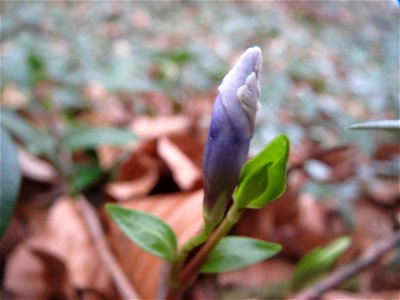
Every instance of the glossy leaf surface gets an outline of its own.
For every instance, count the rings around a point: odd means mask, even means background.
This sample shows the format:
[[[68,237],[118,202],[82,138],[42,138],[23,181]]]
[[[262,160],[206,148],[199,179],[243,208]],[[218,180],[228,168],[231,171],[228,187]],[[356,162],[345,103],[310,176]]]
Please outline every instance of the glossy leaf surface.
[[[141,211],[136,211],[112,204],[108,204],[106,207],[109,214],[125,235],[137,245],[146,251],[167,261],[172,262],[175,260],[176,256],[177,244],[175,234],[169,226],[160,219],[156,217]]]
[[[275,199],[279,197],[284,193],[286,186],[286,166],[288,158],[290,145],[288,138],[284,135],[280,135],[267,145],[262,152],[247,162],[241,170],[238,188],[236,190],[233,197],[236,205],[240,208],[259,208],[263,207]]]
[[[242,268],[254,264],[271,257],[277,254],[281,249],[280,245],[251,238],[237,236],[229,236],[221,239],[217,246],[213,249],[200,269],[200,273],[217,273],[230,271]]]

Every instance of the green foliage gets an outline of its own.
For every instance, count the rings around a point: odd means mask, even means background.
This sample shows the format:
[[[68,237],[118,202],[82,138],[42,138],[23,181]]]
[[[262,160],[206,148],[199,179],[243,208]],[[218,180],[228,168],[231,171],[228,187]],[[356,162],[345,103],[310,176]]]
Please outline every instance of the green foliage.
[[[0,160],[0,210],[1,214],[0,219],[0,239],[1,239],[6,230],[12,216],[16,202],[21,179],[18,159],[17,154],[17,150],[7,131],[0,127],[0,141],[1,145]]]
[[[138,137],[129,130],[125,129],[105,127],[78,127],[70,131],[66,136],[62,144],[63,148],[71,151],[83,149],[95,148],[100,145],[104,145],[125,146],[137,138]]]
[[[200,269],[200,273],[217,273],[230,271],[242,268],[254,264],[271,257],[277,254],[281,249],[280,245],[251,238],[235,236],[229,236],[221,239],[217,246],[213,249]]]
[[[348,129],[355,130],[377,130],[396,131],[400,131],[400,120],[382,120],[380,121],[373,121],[361,123],[358,123],[350,126]]]
[[[11,110],[7,109],[1,109],[0,112],[1,116],[0,120],[0,124],[23,143],[24,143],[27,148],[38,155],[43,155],[50,160],[54,162],[56,155],[55,144],[50,136],[37,130],[34,125]]]
[[[96,182],[101,178],[103,173],[101,168],[97,160],[92,159],[90,162],[83,164],[79,165],[75,165],[73,169],[73,176],[71,184],[72,186],[72,193],[77,194],[84,189],[89,187]]]
[[[242,169],[240,175],[239,184],[233,196],[235,204],[240,208],[259,208],[263,207],[275,199],[281,196],[285,190],[286,184],[286,166],[288,158],[290,145],[288,138],[284,135],[280,135],[267,145],[262,152],[247,162]]]
[[[136,244],[144,250],[169,262],[173,262],[176,258],[177,244],[175,235],[171,228],[168,225],[158,218],[144,212],[127,209],[117,205],[109,204],[106,207],[109,214],[125,235],[129,238]]]
[[[318,247],[313,250],[301,259],[298,263],[295,269],[290,285],[293,292],[298,291],[308,286],[317,280],[331,269],[334,263],[341,254],[347,250],[350,245],[351,241],[350,237],[342,237],[335,240],[326,246],[324,247]]]

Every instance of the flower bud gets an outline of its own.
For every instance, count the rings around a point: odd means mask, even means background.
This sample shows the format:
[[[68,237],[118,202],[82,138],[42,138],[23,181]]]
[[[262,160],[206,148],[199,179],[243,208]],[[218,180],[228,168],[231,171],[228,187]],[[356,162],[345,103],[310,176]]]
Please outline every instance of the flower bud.
[[[214,104],[209,132],[203,161],[204,183],[204,215],[206,226],[213,227],[220,222],[225,213],[233,192],[238,182],[240,171],[248,156],[249,144],[254,132],[255,118],[259,103],[259,75],[261,67],[262,57],[261,48],[253,47],[247,50],[225,77],[218,89],[219,93]]]

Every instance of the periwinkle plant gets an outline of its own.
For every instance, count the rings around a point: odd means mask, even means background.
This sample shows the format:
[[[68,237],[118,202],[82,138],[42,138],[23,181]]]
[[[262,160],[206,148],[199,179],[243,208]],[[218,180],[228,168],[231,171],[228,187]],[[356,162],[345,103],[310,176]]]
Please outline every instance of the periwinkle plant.
[[[135,243],[146,251],[162,258],[171,264],[168,279],[168,292],[162,297],[168,299],[180,299],[185,291],[194,281],[198,273],[215,273],[238,269],[271,257],[280,251],[279,245],[244,237],[226,237],[233,225],[237,223],[246,208],[261,208],[282,195],[285,189],[286,177],[286,167],[289,150],[289,141],[285,135],[278,136],[255,157],[246,162],[251,139],[253,135],[260,91],[259,80],[261,70],[262,56],[260,47],[248,48],[223,80],[213,108],[211,122],[204,157],[204,226],[202,231],[186,243],[178,251],[175,235],[171,228],[161,220],[143,212],[129,210],[112,204],[107,205],[108,212],[123,232]],[[189,256],[195,248],[196,252]]]

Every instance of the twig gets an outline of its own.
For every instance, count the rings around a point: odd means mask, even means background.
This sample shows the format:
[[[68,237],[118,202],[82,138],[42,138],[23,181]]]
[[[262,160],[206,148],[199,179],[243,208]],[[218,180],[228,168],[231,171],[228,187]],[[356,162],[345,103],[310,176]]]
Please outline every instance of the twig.
[[[373,264],[383,255],[400,244],[400,229],[387,238],[380,241],[366,251],[364,255],[357,261],[349,265],[343,267],[332,273],[310,288],[292,297],[293,300],[315,300],[329,290],[336,287]]]
[[[102,231],[100,222],[96,213],[94,209],[82,196],[77,203],[81,215],[87,226],[88,231],[91,236],[95,247],[105,268],[109,271],[117,289],[123,299],[140,299],[140,298],[134,288],[130,283],[121,269],[118,263],[112,254],[110,249],[105,239],[103,231]]]

